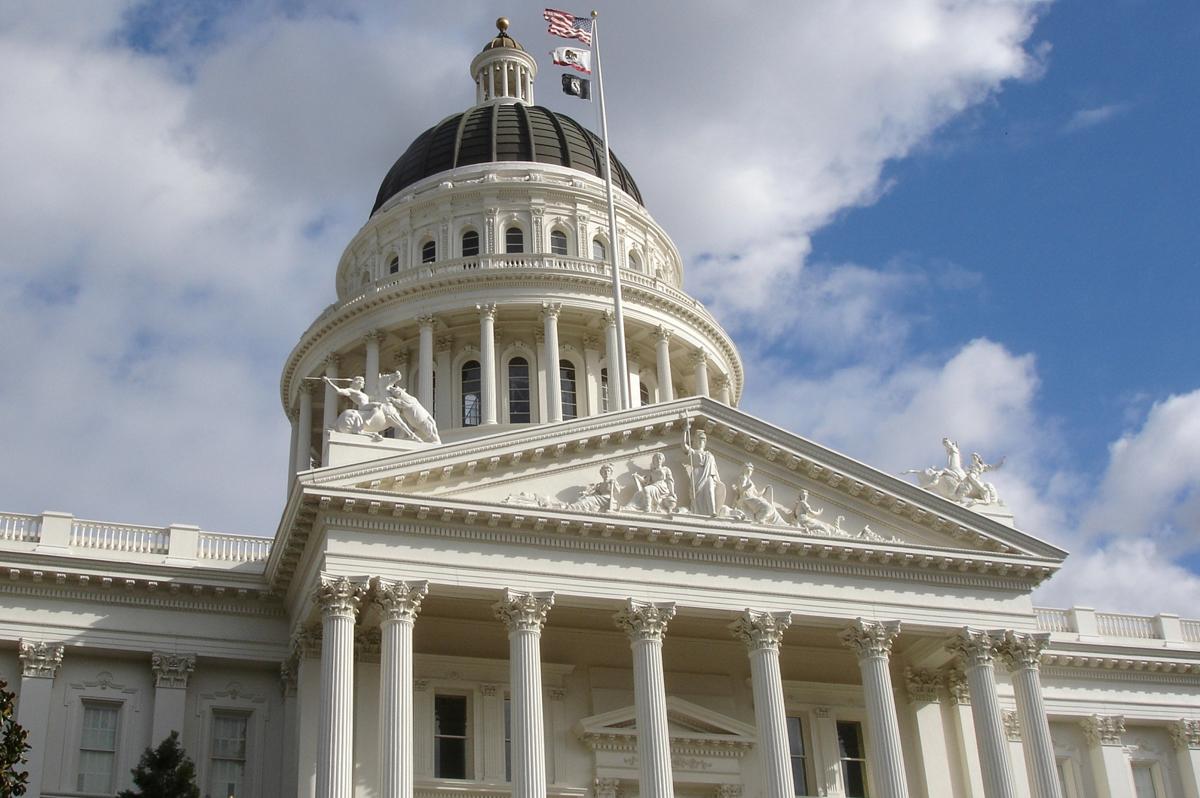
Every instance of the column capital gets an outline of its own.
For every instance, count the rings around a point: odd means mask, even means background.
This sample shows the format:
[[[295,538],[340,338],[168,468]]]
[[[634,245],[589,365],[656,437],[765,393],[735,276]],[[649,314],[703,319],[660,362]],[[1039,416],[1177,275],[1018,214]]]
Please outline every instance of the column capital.
[[[613,778],[596,778],[594,784],[593,795],[597,798],[621,798],[620,780]]]
[[[740,798],[743,794],[743,786],[734,784],[719,784],[716,788],[713,794],[714,798]]]
[[[162,652],[153,652],[151,659],[151,666],[155,676],[155,688],[187,689],[189,675],[194,671],[196,658],[195,654],[181,654]]]
[[[860,660],[872,657],[889,658],[893,642],[900,632],[900,621],[876,622],[858,618],[839,635],[843,643],[854,651]]]
[[[476,305],[476,309],[481,320],[485,318],[492,319],[494,320],[497,309],[497,303],[481,303]]]
[[[689,359],[692,364],[696,366],[707,365],[708,361],[708,356],[704,349],[700,349],[693,352],[689,355]]]
[[[280,663],[281,694],[286,698],[296,696],[298,688],[298,660],[293,657],[289,657]]]
[[[1003,633],[963,627],[960,632],[947,643],[946,649],[960,658],[964,667],[968,668],[992,664],[1000,646],[1003,642]]]
[[[374,602],[382,608],[384,620],[391,621],[414,621],[419,613],[423,599],[428,593],[428,581],[417,581],[413,582],[386,580],[376,576],[371,582]]]
[[[1200,720],[1194,719],[1179,719],[1170,725],[1170,735],[1176,748],[1182,751],[1200,749]]]
[[[954,667],[947,670],[945,674],[947,690],[950,698],[951,704],[956,705],[969,706],[971,702],[969,686],[964,671],[960,668]]]
[[[668,328],[664,325],[658,325],[655,331],[656,340],[661,343],[667,343],[674,334],[674,331]]]
[[[1050,639],[1049,633],[1025,633],[1009,630],[1004,633],[1003,641],[998,645],[998,653],[1002,660],[1011,671],[1030,668],[1039,670],[1041,653],[1049,645]]]
[[[732,381],[728,375],[721,374],[716,378],[716,382],[718,389],[728,389],[732,387]]]
[[[367,331],[363,336],[363,340],[366,342],[370,342],[381,343],[387,334],[381,329],[376,328]]]
[[[454,340],[452,336],[445,335],[447,336],[439,336],[435,342],[435,349],[439,352],[448,352],[453,348]]]
[[[771,612],[757,611],[747,608],[741,616],[728,626],[734,637],[742,641],[750,652],[767,649],[778,651],[785,631],[791,624],[792,612]]]
[[[676,615],[676,606],[674,602],[644,602],[628,598],[626,607],[614,615],[615,624],[630,637],[631,641],[644,640],[661,640],[665,634],[668,623]]]
[[[1121,737],[1125,732],[1125,718],[1120,715],[1103,715],[1095,714],[1082,720],[1081,724],[1086,740],[1092,745],[1098,744],[1102,746],[1119,746],[1123,745]]]
[[[312,395],[313,386],[314,384],[312,380],[319,378],[310,378],[306,377],[300,381],[297,390],[299,395]]]
[[[562,310],[562,302],[548,302],[544,301],[542,304],[542,314],[543,318],[552,318],[557,320]]]
[[[357,609],[366,591],[366,584],[343,577],[330,578],[322,577],[320,583],[313,593],[314,600],[325,617],[347,617],[353,619]]]
[[[336,368],[340,363],[341,357],[337,352],[332,352],[327,354],[324,361],[326,366]]]
[[[919,669],[907,668],[905,672],[906,687],[910,702],[918,703],[940,703],[940,690],[942,683],[941,676],[935,671],[927,669]]]
[[[417,321],[419,328],[427,328],[432,329],[436,320],[432,314],[426,314],[417,317],[416,322]]]
[[[554,593],[550,591],[540,592],[522,592],[506,589],[500,601],[492,607],[496,618],[504,622],[510,632],[525,631],[541,632],[548,614],[554,602]]]
[[[591,335],[586,335],[582,338],[582,342],[584,350],[594,350],[598,351],[603,345],[603,341],[599,336]]]
[[[1017,712],[1013,710],[1003,710],[1002,716],[1002,720],[1007,739],[1012,742],[1019,742],[1022,738],[1022,732],[1019,717]]]
[[[23,677],[53,679],[62,662],[64,650],[64,646],[60,644],[52,644],[41,641],[36,641],[21,639],[19,643],[19,659],[21,664]]]
[[[321,649],[323,636],[323,630],[320,623],[313,623],[297,629],[292,635],[290,643],[292,656],[296,658],[314,658],[319,657]]]
[[[602,312],[602,318],[606,326],[615,327],[616,323],[616,317],[614,312],[610,310],[606,310]]]

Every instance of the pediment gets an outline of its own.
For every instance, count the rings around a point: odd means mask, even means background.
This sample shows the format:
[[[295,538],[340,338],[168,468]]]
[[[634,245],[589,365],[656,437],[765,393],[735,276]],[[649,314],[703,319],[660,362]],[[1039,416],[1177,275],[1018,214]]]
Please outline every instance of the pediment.
[[[753,726],[676,697],[670,696],[666,698],[669,735],[673,741],[690,743],[705,742],[713,744],[750,746],[755,742],[756,732]],[[626,738],[635,744],[637,729],[635,706],[631,705],[604,713],[584,718],[576,723],[575,734],[586,742],[621,740]]]
[[[396,501],[470,507],[491,517],[534,515],[549,519],[585,518],[601,528],[624,525],[707,531],[708,535],[762,533],[803,545],[849,543],[990,553],[1060,562],[1065,552],[1002,523],[707,398],[691,399],[525,429],[400,454],[384,449],[378,459],[315,471],[302,477],[304,486],[360,490]],[[684,445],[684,432],[691,426],[690,453]],[[707,439],[702,454],[697,440],[701,431]]]

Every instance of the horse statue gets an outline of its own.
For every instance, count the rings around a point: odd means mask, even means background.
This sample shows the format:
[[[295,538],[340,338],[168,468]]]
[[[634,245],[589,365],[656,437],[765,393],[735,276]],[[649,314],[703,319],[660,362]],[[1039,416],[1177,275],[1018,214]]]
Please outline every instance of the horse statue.
[[[397,371],[380,375],[380,383],[387,397],[387,403],[398,413],[413,439],[428,443],[441,443],[435,419],[429,411],[421,405],[419,401],[405,390],[400,384],[403,380],[402,372]]]
[[[915,474],[920,487],[944,498],[966,506],[999,503],[999,497],[993,484],[982,479],[982,473],[1000,468],[1004,462],[1004,458],[994,464],[987,464],[978,453],[972,453],[972,463],[969,469],[963,468],[959,447],[955,441],[946,437],[941,440],[947,455],[947,467],[941,468],[909,469],[902,474]]]

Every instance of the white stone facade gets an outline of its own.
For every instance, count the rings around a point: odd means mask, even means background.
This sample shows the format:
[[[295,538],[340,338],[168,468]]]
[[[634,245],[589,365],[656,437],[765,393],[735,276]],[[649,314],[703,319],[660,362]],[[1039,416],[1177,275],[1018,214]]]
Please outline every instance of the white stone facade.
[[[62,513],[0,515],[0,676],[18,692],[18,720],[30,730],[30,796],[113,796],[144,749],[176,729],[197,765],[204,795],[405,798],[413,796],[835,796],[991,798],[1200,798],[1200,620],[1035,608],[1030,593],[1059,568],[1067,553],[1022,531],[998,502],[970,507],[859,463],[736,410],[744,375],[734,344],[703,306],[682,291],[683,262],[669,237],[631,196],[620,193],[617,246],[607,239],[603,182],[563,165],[491,161],[435,174],[386,201],[349,245],[336,271],[337,300],[303,334],[284,366],[280,399],[293,424],[288,499],[273,541],[176,526],[160,529],[81,520]],[[318,379],[365,375],[365,394],[378,398],[380,371],[396,371],[438,422],[440,444],[329,432],[346,403]],[[536,67],[524,53],[491,49],[472,68],[479,104],[531,101]],[[606,259],[615,252],[622,267],[632,407],[606,402],[602,372],[616,357]],[[480,251],[463,254],[463,234],[474,232]],[[510,229],[520,230],[521,252],[508,252]]]

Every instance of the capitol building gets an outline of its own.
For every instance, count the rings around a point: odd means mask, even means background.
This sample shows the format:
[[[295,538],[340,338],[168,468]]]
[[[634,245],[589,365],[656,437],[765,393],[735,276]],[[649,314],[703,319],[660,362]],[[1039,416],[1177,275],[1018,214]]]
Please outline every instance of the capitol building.
[[[538,62],[502,27],[468,65],[474,104],[421,132],[384,176],[369,217],[332,268],[334,300],[303,332],[283,364],[278,399],[292,426],[287,495],[273,539],[79,519],[63,512],[0,513],[0,675],[18,695],[17,719],[29,732],[30,798],[100,798],[128,788],[141,752],[178,730],[206,798],[467,798],[792,798],[1200,798],[1200,620],[1035,606],[1031,594],[1060,568],[1068,553],[1042,540],[988,481],[988,464],[947,429],[946,460],[907,477],[885,473],[739,411],[746,378],[736,344],[704,306],[683,289],[685,262],[644,203],[630,165],[611,160],[617,234],[610,228],[604,141],[575,120],[534,103]],[[619,267],[623,312],[614,314],[612,264]]]

